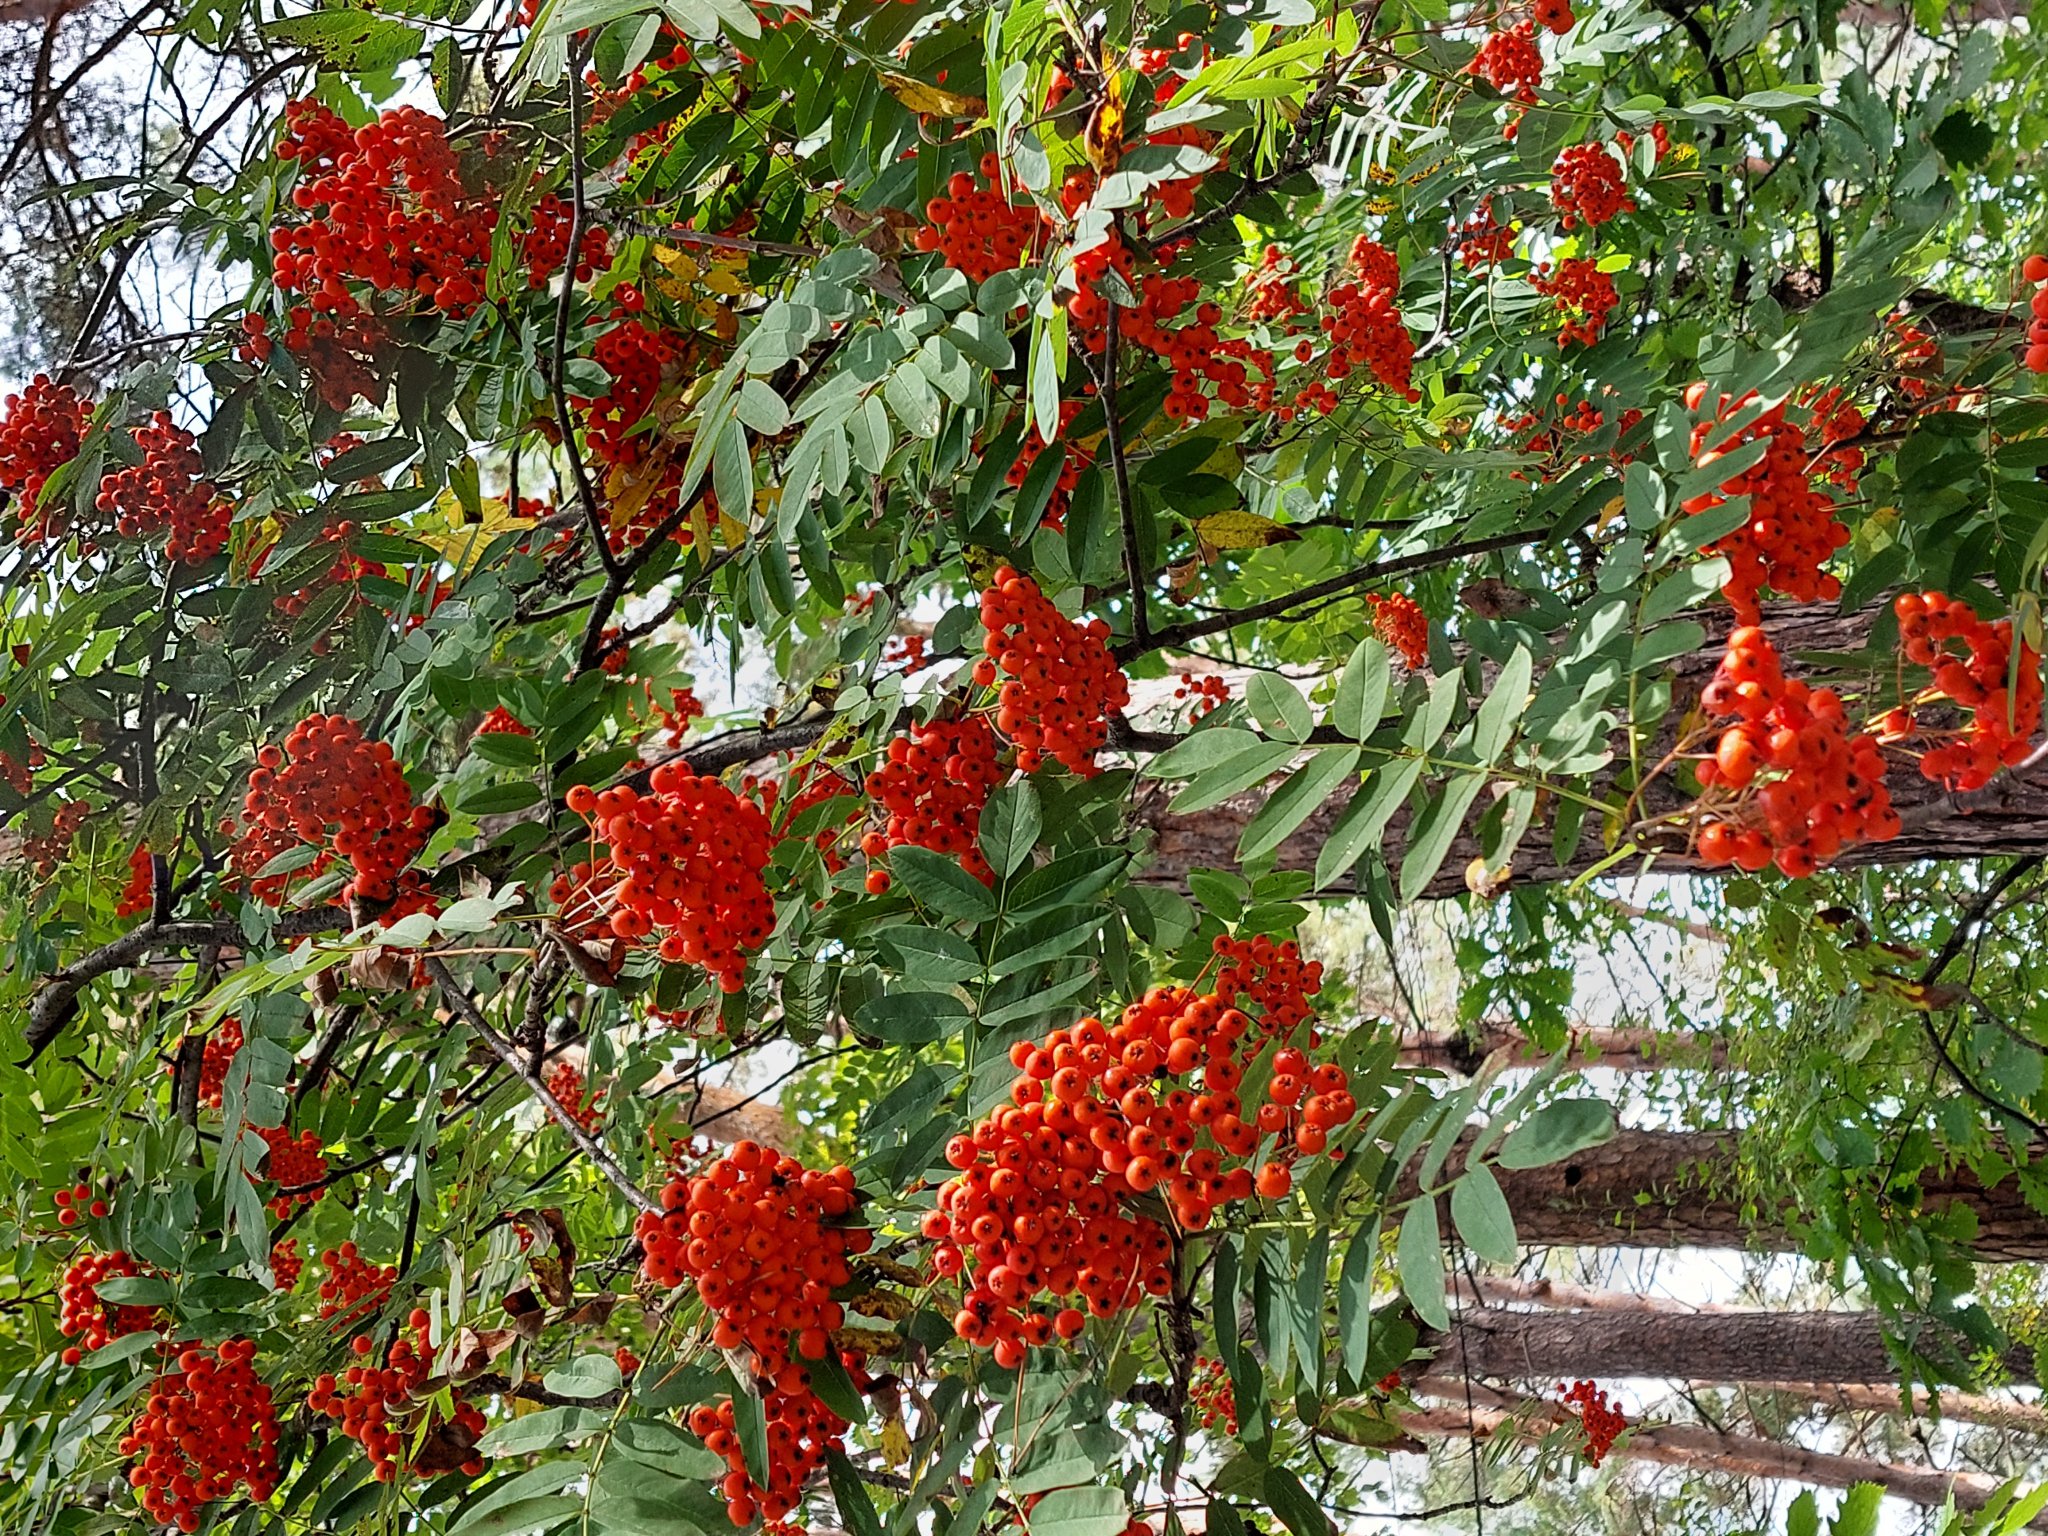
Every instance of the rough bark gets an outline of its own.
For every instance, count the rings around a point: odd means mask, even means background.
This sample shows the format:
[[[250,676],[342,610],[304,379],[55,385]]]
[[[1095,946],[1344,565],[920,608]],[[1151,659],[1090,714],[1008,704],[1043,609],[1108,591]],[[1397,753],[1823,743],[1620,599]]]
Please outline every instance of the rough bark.
[[[1771,1478],[1842,1490],[1861,1482],[1877,1483],[1890,1495],[1925,1507],[1941,1506],[1951,1495],[1960,1509],[1975,1510],[1988,1503],[2001,1485],[1997,1480],[1971,1472],[1949,1472],[1855,1456],[1831,1454],[1754,1437],[1718,1432],[1701,1425],[1639,1427],[1625,1435],[1608,1454],[1625,1460],[1745,1478]],[[1553,1404],[1513,1400],[1475,1388],[1473,1406],[1439,1407],[1402,1413],[1399,1423],[1409,1434],[1425,1438],[1488,1439],[1502,1436],[1533,1443],[1554,1430],[1575,1426],[1576,1417]],[[2028,1528],[2048,1530],[2048,1513],[2033,1520]],[[1484,1401],[1508,1406],[1479,1406]]]
[[[2048,852],[2048,764],[2009,773],[1973,795],[1952,795],[1921,777],[1909,763],[1895,762],[1887,782],[1905,827],[1898,839],[1848,848],[1836,862],[1841,866]],[[1270,786],[1258,787],[1194,815],[1175,814],[1166,808],[1179,786],[1147,782],[1137,811],[1154,844],[1140,879],[1183,888],[1192,869],[1233,869],[1239,835],[1268,797]],[[1865,648],[1872,619],[1869,610],[1844,616],[1830,606],[1778,605],[1768,611],[1766,625],[1789,665],[1802,653],[1857,653]],[[1513,859],[1512,879],[1525,884],[1574,879],[1605,860],[1611,851],[1601,845],[1597,816],[1590,815],[1577,847],[1559,858],[1545,814],[1538,817]],[[1710,630],[1707,645],[1674,661],[1674,722],[1687,712],[1721,660],[1728,619],[1702,615]],[[1341,795],[1323,804],[1279,848],[1276,858],[1281,869],[1310,869],[1348,801]],[[1490,802],[1483,794],[1425,895],[1440,897],[1465,892],[1465,871],[1481,850],[1471,831]],[[1665,773],[1646,790],[1641,809],[1649,817],[1679,810],[1689,798],[1675,776]],[[1409,815],[1405,808],[1389,823],[1384,846],[1390,867],[1399,867]],[[1698,872],[1703,868],[1676,848],[1658,854],[1654,866],[1665,872]]]
[[[1627,1073],[1688,1069],[1720,1070],[1728,1064],[1728,1041],[1707,1035],[1590,1026],[1572,1030],[1565,1051],[1565,1070],[1599,1068]],[[1401,1035],[1398,1060],[1407,1066],[1444,1067],[1464,1075],[1474,1075],[1497,1055],[1504,1066],[1536,1066],[1547,1062],[1552,1053],[1531,1042],[1511,1020],[1485,1020],[1473,1030],[1406,1030]]]
[[[1736,1143],[1732,1133],[1624,1131],[1611,1141],[1544,1168],[1496,1171],[1524,1245],[1745,1248],[1766,1251],[1793,1251],[1799,1245],[1784,1223],[1791,1202],[1760,1204],[1733,1192]],[[1925,1175],[1919,1186],[1924,1205],[1933,1211],[1960,1204],[1972,1211],[1977,1229],[1972,1249],[1978,1259],[1993,1262],[2048,1261],[2048,1218],[2029,1206],[2012,1179],[1988,1189],[1968,1170]],[[1393,1198],[1401,1201],[1417,1192],[1412,1169],[1396,1186]],[[1454,1152],[1448,1172],[1457,1172],[1462,1158]]]
[[[1876,1313],[1853,1311],[1726,1310],[1707,1314],[1643,1310],[1621,1321],[1610,1311],[1513,1310],[1500,1307],[1462,1308],[1448,1332],[1426,1336],[1422,1346],[1434,1352],[1426,1374],[1548,1383],[1575,1378],[1650,1378],[1728,1384],[1775,1381],[1798,1375],[1835,1383],[1870,1386],[1898,1383],[1901,1374]],[[2031,1350],[2017,1350],[2004,1363],[2016,1380],[2032,1379]]]

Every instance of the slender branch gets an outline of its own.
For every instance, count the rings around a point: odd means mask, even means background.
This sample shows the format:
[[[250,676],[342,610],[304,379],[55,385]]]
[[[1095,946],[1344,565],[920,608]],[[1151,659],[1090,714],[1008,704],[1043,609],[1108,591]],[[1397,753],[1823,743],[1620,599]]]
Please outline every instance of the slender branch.
[[[618,569],[588,469],[577,442],[565,385],[565,364],[578,258],[587,218],[581,126],[581,51],[573,52],[567,72],[568,85],[571,216],[562,286],[556,306],[549,373],[557,423],[577,488],[585,522],[600,562],[608,576],[614,576]]]
[[[237,922],[158,922],[151,920],[52,973],[30,1002],[23,1036],[30,1052],[21,1066],[31,1065],[78,1013],[78,994],[92,981],[115,970],[131,966],[155,949],[190,949],[210,945],[241,945],[246,939]],[[346,916],[332,907],[287,914],[276,927],[279,937],[298,938],[339,928]]]
[[[1119,306],[1113,299],[1108,306],[1105,355],[1096,379],[1105,419],[1105,445],[1110,458],[1120,520],[1124,567],[1131,594],[1134,644],[1148,650],[1152,642],[1147,593],[1147,580],[1139,544],[1136,512],[1130,487],[1117,401],[1120,358]]]
[[[435,982],[445,1001],[480,1037],[527,1089],[529,1094],[559,1124],[572,1142],[589,1158],[599,1171],[634,1207],[644,1212],[657,1212],[661,1207],[633,1180],[602,1145],[586,1131],[547,1088],[537,1072],[531,1068],[516,1045],[499,1033],[485,1018],[479,1008],[440,959],[429,955],[421,963]]]
[[[1457,560],[1540,541],[1547,535],[1547,529],[1513,531],[1430,550],[1346,572],[1277,598],[1155,630],[1149,645],[1126,644],[1113,649],[1117,660],[1121,663],[1150,650],[1165,649],[1264,619],[1279,617],[1291,610],[1394,575],[1450,564]]]

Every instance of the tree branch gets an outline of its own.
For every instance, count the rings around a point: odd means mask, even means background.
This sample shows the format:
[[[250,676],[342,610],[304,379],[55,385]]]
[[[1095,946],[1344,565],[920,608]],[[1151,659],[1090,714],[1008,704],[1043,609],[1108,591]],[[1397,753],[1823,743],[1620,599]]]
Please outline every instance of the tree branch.
[[[552,1117],[613,1187],[641,1212],[659,1212],[660,1205],[645,1193],[599,1142],[586,1131],[547,1088],[537,1072],[528,1063],[515,1045],[493,1028],[440,958],[429,955],[421,961],[428,975],[432,977],[446,1002],[480,1037],[527,1089],[529,1094]]]

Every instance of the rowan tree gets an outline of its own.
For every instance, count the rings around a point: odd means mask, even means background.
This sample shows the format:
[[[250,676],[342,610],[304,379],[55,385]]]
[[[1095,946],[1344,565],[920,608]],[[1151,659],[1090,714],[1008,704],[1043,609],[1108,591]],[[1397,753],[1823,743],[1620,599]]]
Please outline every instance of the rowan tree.
[[[0,1085],[0,1505],[20,1530],[1026,1533],[1330,1532],[1411,1433],[1535,1441],[1548,1468],[1707,1461],[1930,1497],[1940,1477],[1639,1423],[1590,1375],[1429,1409],[1482,1273],[1516,1266],[1529,1240],[1794,1246],[1870,1309],[1840,1353],[1897,1388],[1994,1386],[2037,1343],[2032,1279],[1979,1280],[1976,1261],[2038,1258],[2047,1023],[2038,1004],[2048,284],[2035,36],[2024,20],[1777,3],[1002,5],[602,0],[257,7],[1,18],[36,54],[0,181],[28,176],[44,234],[16,243],[14,349],[42,359],[0,404],[0,813],[6,829]],[[1587,963],[1662,920],[1726,948],[1710,1013],[1669,985],[1656,1018],[1734,1069],[1674,1098],[1701,1135],[1662,1143],[1565,1071]],[[1443,902],[1459,1021],[1532,1050],[1505,1075],[1405,1058],[1413,948]],[[1327,940],[1348,920],[1409,995],[1381,1008]],[[1975,1482],[1956,1496],[1998,1530],[2036,1511]],[[1654,1352],[1631,1367],[1713,1375],[1728,1351]],[[1646,913],[1615,881],[1679,875]]]

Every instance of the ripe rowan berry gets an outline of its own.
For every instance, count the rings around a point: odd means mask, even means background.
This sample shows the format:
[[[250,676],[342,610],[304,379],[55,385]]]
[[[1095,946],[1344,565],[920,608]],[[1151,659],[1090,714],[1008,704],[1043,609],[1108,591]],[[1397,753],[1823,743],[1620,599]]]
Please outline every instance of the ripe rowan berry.
[[[1371,610],[1374,630],[1384,644],[1397,653],[1410,670],[1418,670],[1427,664],[1429,643],[1429,621],[1420,606],[1404,593],[1367,594],[1365,600]]]
[[[606,1093],[602,1087],[593,1090],[586,1096],[582,1073],[573,1062],[562,1060],[554,1064],[545,1077],[544,1084],[550,1094],[577,1125],[587,1132],[596,1134],[604,1124],[605,1112],[600,1105]]]
[[[801,1360],[823,1358],[831,1333],[844,1325],[844,1310],[830,1293],[851,1279],[848,1257],[867,1251],[872,1236],[866,1229],[840,1224],[856,1209],[854,1177],[844,1165],[822,1172],[744,1140],[695,1176],[672,1179],[661,1192],[661,1211],[642,1214],[635,1229],[643,1251],[641,1274],[651,1283],[669,1289],[693,1280],[699,1296],[718,1317],[712,1339],[723,1349],[751,1348],[758,1375],[784,1393],[804,1393],[809,1379]]]
[[[1128,682],[1107,649],[1108,625],[1099,619],[1080,624],[1063,616],[1032,580],[1006,566],[998,569],[981,599],[985,658],[974,670],[975,681],[986,687],[1004,676],[995,725],[1018,745],[1018,768],[1027,773],[1037,771],[1043,755],[1050,755],[1082,778],[1096,775],[1095,753],[1107,739],[1107,715],[1129,704]]]
[[[1607,320],[1620,298],[1611,276],[1600,271],[1593,257],[1570,257],[1558,263],[1554,272],[1549,262],[1540,263],[1529,282],[1537,292],[1552,298],[1561,320],[1559,339],[1560,346],[1573,342],[1592,347],[1604,332]]]
[[[266,746],[250,774],[243,809],[245,825],[258,835],[256,852],[274,848],[287,831],[298,844],[310,844],[349,862],[354,872],[339,900],[390,901],[397,893],[398,876],[424,846],[435,820],[431,809],[416,804],[388,743],[366,740],[355,720],[315,713],[298,723],[281,748]]]
[[[138,845],[130,854],[128,862],[129,876],[115,907],[116,917],[132,917],[151,910],[154,903],[154,865],[152,857],[146,846]]]
[[[1498,92],[1526,105],[1535,105],[1537,88],[1542,84],[1543,61],[1535,40],[1535,23],[1526,19],[1509,28],[1491,33],[1483,40],[1466,68],[1466,72],[1485,81]]]
[[[473,1448],[486,1427],[481,1410],[458,1393],[453,1394],[454,1414],[447,1420],[417,1395],[433,1364],[426,1312],[415,1308],[402,1332],[389,1345],[382,1368],[360,1363],[348,1368],[339,1379],[330,1373],[317,1378],[308,1399],[309,1409],[338,1421],[343,1433],[362,1444],[378,1481],[394,1482],[402,1472],[423,1476],[436,1469],[407,1460],[412,1445],[420,1443],[437,1452],[461,1455],[460,1470],[470,1477],[481,1475],[485,1463]],[[374,1347],[369,1335],[355,1339],[355,1352],[366,1359]]]
[[[319,1314],[322,1320],[337,1319],[336,1330],[345,1330],[365,1320],[386,1303],[399,1276],[395,1266],[381,1266],[363,1257],[354,1241],[347,1241],[320,1254],[325,1273],[318,1286]]]
[[[247,1339],[229,1338],[213,1349],[191,1346],[178,1353],[175,1367],[156,1378],[142,1413],[120,1443],[120,1453],[134,1459],[128,1478],[150,1517],[189,1532],[199,1529],[201,1507],[245,1487],[251,1501],[260,1504],[272,1497],[278,1477],[277,1444],[279,1433],[270,1390],[251,1366],[256,1346]]]
[[[966,871],[988,884],[995,878],[978,845],[981,809],[1005,776],[997,760],[997,742],[986,717],[972,713],[955,720],[935,719],[890,742],[883,762],[866,778],[867,795],[888,818],[884,827],[868,832],[861,845],[872,866],[896,846],[914,845],[957,857]],[[875,895],[878,874],[882,891],[887,889],[887,873],[871,866],[867,888]]]
[[[1626,189],[1621,161],[1602,143],[1589,142],[1566,147],[1554,162],[1550,188],[1551,201],[1566,232],[1583,227],[1590,230],[1626,212],[1634,211],[1636,204]]]
[[[1599,1467],[1617,1438],[1629,1425],[1617,1406],[1610,1403],[1607,1393],[1588,1380],[1580,1380],[1567,1388],[1563,1382],[1558,1384],[1561,1405],[1578,1409],[1584,1437],[1580,1454],[1589,1467]]]
[[[39,507],[39,495],[52,473],[76,457],[92,414],[91,403],[81,398],[70,386],[57,384],[46,374],[37,374],[24,390],[8,394],[0,404],[0,490],[9,494],[17,541],[25,545],[62,535],[66,523],[60,509]]]
[[[103,1253],[86,1250],[68,1263],[58,1284],[59,1333],[75,1342],[63,1352],[65,1364],[77,1365],[84,1355],[126,1335],[158,1330],[160,1314],[156,1307],[113,1303],[101,1299],[96,1289],[102,1281],[123,1277],[141,1277],[150,1271],[122,1250]]]
[[[2015,659],[2013,620],[1984,621],[1963,601],[1933,591],[1901,594],[1894,602],[1904,659],[1931,670],[1930,687],[1887,718],[1887,735],[1931,743],[1920,756],[1922,776],[1961,792],[1982,788],[2003,767],[2015,766],[2031,755],[2030,739],[2041,724],[2043,709],[2041,657],[2022,640]],[[1916,715],[1917,708],[1943,699],[1967,713],[1961,726],[1922,726]],[[1950,645],[1959,643],[1967,654],[1958,656]]]

